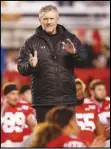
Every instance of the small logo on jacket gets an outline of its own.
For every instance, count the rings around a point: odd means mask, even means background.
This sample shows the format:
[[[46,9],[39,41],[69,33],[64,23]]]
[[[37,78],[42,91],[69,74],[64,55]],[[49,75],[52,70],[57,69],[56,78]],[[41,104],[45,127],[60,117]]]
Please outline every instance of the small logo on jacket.
[[[41,49],[45,49],[45,46],[41,46]]]

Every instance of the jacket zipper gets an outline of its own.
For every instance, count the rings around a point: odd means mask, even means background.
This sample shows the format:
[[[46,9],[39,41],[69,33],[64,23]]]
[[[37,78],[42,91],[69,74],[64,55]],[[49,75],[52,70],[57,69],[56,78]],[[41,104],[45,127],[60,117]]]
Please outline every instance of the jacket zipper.
[[[53,46],[52,43],[50,42],[49,38],[45,38],[44,36],[40,36],[41,38],[45,40],[51,52],[52,52],[52,50],[53,50],[53,53],[54,53],[54,59],[57,59],[56,47],[57,48],[58,44],[61,41],[57,42],[56,46],[54,47]],[[55,67],[55,72],[56,72],[56,74],[55,75],[57,76],[57,70],[59,69],[57,68],[57,64],[56,64],[56,67]],[[57,95],[57,77],[55,81],[56,81],[56,95]],[[56,60],[56,63],[57,63],[57,60]],[[51,50],[51,49],[53,49]]]
[[[56,61],[56,81],[57,83],[59,78],[58,75],[59,77],[58,66],[57,60]],[[54,48],[55,55],[55,59],[58,59],[57,58],[56,48],[57,50],[58,48],[58,46],[60,41],[58,42],[57,42],[56,46]],[[56,83],[56,92],[59,96],[60,92],[57,88],[58,88],[58,84]],[[57,72],[58,72],[58,73],[57,74]]]

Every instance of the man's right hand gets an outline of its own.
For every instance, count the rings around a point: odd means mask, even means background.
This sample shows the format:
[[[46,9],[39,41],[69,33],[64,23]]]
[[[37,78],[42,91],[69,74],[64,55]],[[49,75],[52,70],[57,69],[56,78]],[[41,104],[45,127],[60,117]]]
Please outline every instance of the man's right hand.
[[[38,62],[37,51],[34,51],[34,55],[33,57],[31,53],[29,56],[30,56],[29,61],[31,66],[34,67],[36,66]]]

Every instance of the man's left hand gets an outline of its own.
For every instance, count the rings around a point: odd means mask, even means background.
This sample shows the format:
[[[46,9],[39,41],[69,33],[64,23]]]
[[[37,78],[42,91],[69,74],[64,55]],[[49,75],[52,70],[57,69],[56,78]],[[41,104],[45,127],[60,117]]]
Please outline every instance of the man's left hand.
[[[63,47],[66,51],[67,49],[67,52],[71,54],[75,54],[77,50],[76,49],[73,43],[70,39],[66,39],[66,42],[62,42]]]

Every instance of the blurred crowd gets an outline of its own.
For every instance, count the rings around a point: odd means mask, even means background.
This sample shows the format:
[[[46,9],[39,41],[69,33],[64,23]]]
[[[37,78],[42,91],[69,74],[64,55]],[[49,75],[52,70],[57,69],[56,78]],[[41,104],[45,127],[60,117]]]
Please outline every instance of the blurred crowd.
[[[58,1],[58,4],[61,6],[72,6],[78,3],[78,4],[90,6],[102,6],[110,4],[107,2],[109,1],[78,1],[80,2],[74,1]]]
[[[86,38],[87,30],[85,28],[81,28],[77,30],[77,34],[76,35],[80,40],[83,44],[88,53],[88,58],[87,62],[85,66],[87,68],[110,68],[110,39],[105,44],[98,29],[94,29],[91,34],[90,41],[92,42],[87,41]],[[17,69],[16,64],[17,66],[18,50],[20,49],[9,48],[11,49],[6,49],[5,63],[6,67],[5,68],[10,71],[14,70],[17,71]]]
[[[83,5],[90,6],[100,6],[98,7],[103,6],[105,6],[110,4],[110,1],[54,1],[54,2],[56,5],[64,7],[65,6],[71,6],[69,7],[76,5],[80,5],[83,6],[81,5],[85,6]],[[26,2],[27,3],[31,3],[29,2],[33,3],[31,2],[36,2],[36,1],[22,1],[22,3],[20,1],[16,1],[15,4],[20,5],[23,3]],[[9,1],[2,1],[2,6],[4,6],[5,7],[8,2]],[[42,1],[38,1],[37,2],[41,2]]]
[[[82,28],[84,29],[79,29],[78,32],[78,36],[80,40],[84,45],[88,53],[88,59],[86,67],[88,68],[89,66],[89,68],[93,67],[98,68],[105,68],[105,67],[109,68],[110,66],[110,40],[106,43],[103,42],[102,37],[98,30],[96,29],[95,28],[92,32],[91,39],[90,38],[91,42],[89,44],[86,40],[86,33],[87,33],[86,29]]]

